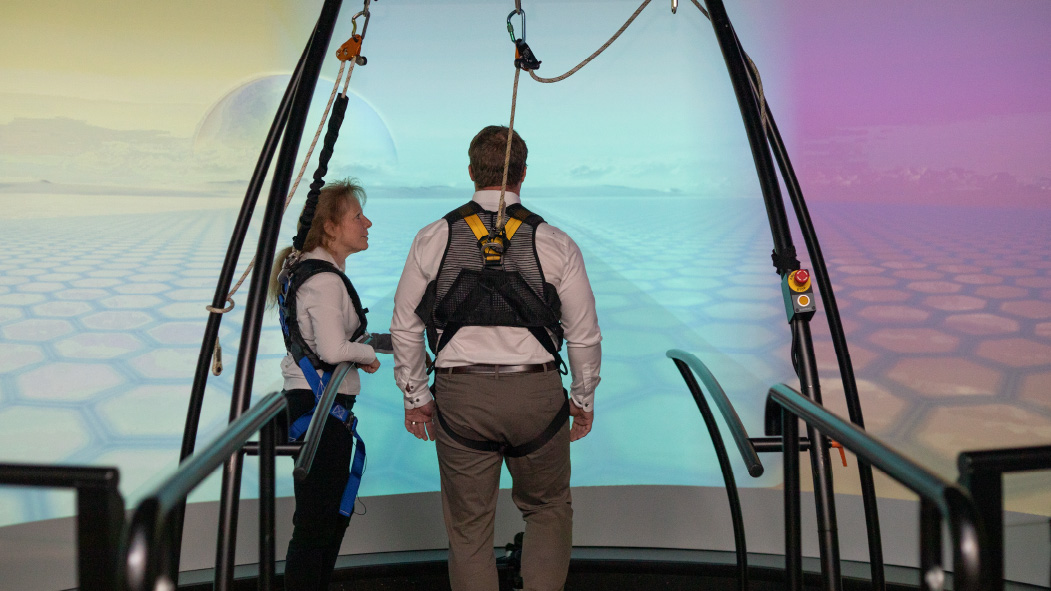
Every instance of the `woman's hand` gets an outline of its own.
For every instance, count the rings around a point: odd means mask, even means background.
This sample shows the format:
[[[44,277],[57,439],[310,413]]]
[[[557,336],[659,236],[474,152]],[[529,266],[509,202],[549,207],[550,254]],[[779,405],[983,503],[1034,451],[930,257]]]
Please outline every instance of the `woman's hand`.
[[[380,362],[377,358],[376,360],[369,364],[364,364],[358,363],[356,366],[366,372],[371,374],[376,372],[380,366]]]

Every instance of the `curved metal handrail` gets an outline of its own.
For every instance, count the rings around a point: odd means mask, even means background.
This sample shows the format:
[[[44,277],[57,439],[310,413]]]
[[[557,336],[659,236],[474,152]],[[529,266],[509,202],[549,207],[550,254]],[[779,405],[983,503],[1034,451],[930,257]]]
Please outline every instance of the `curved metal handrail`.
[[[725,392],[707,366],[694,355],[679,349],[672,349],[666,352],[667,357],[687,365],[697,376],[708,390],[716,405],[719,409],[731,433],[732,438],[741,454],[751,476],[758,477],[763,474],[764,469],[756,451],[744,426]],[[703,401],[703,392],[690,388],[695,398],[701,396]]]
[[[341,362],[334,370],[311,419],[293,469],[293,475],[295,479],[301,481],[307,477],[311,468],[318,446],[323,428],[335,400],[339,387],[354,364],[350,362]]]
[[[282,393],[273,391],[234,421],[208,446],[186,459],[175,472],[151,490],[136,507],[126,534],[124,549],[125,585],[129,591],[145,591],[154,589],[163,576],[174,584],[172,551],[181,541],[172,539],[169,520],[174,510],[180,507],[189,493],[212,473],[240,451],[249,438],[261,431],[260,448],[261,465],[269,461],[269,466],[261,468],[260,485],[262,498],[267,479],[263,471],[269,473],[269,485],[272,485],[273,469],[274,419],[285,410],[287,403]],[[262,514],[267,506],[266,499],[260,498],[261,523],[269,519]],[[261,538],[267,535],[261,525]]]
[[[717,455],[727,493],[734,533],[739,589],[745,591],[749,588],[746,540],[740,501],[735,479],[718,425],[705,399],[704,394],[694,377],[695,372],[712,394],[730,429],[745,462],[749,467],[749,474],[756,478],[763,473],[763,467],[750,441],[743,425],[721,387],[709,370],[696,356],[681,350],[674,349],[667,352],[667,356],[673,360],[683,377],[702,415]]]
[[[936,509],[948,524],[953,543],[954,569],[954,588],[958,591],[980,590],[981,550],[986,542],[980,528],[976,509],[968,493],[960,486],[943,479],[894,450],[846,420],[830,412],[784,384],[777,384],[769,390],[768,401],[782,409],[783,436],[785,441],[785,489],[798,492],[798,459],[792,460],[791,456],[797,453],[791,444],[799,427],[793,417],[798,417],[825,435],[834,439],[861,459],[895,479],[921,497],[921,531],[933,540],[941,536],[937,515],[931,515],[929,509]],[[921,542],[921,577],[925,588],[941,588],[939,582],[943,579],[940,551]],[[796,589],[801,588],[800,547],[796,546],[796,557],[786,556],[786,562],[794,572],[787,573],[789,583]],[[798,503],[794,515],[789,515],[789,504],[786,498],[786,531],[793,527],[798,530]],[[928,519],[935,519],[933,526]]]

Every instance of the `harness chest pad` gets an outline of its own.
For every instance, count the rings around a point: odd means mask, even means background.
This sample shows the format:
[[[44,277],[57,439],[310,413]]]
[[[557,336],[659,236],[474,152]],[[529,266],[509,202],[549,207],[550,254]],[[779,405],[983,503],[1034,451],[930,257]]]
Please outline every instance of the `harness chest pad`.
[[[286,349],[298,363],[305,357],[309,360],[316,370],[333,372],[335,365],[323,362],[310,348],[302,336],[297,318],[296,297],[298,289],[310,278],[319,273],[328,272],[337,274],[342,280],[350,297],[353,307],[359,318],[359,326],[349,340],[358,340],[367,330],[367,309],[363,308],[359,297],[349,278],[332,263],[318,259],[307,259],[299,262],[292,267],[282,285],[282,291],[278,298],[280,320]]]
[[[555,288],[546,281],[536,252],[535,229],[544,220],[516,203],[506,208],[508,216],[521,222],[511,239],[507,241],[498,266],[487,264],[475,233],[464,218],[475,214],[491,229],[495,221],[495,213],[483,210],[476,202],[470,202],[445,216],[449,226],[449,239],[435,280],[430,283],[416,312],[426,324],[429,345],[436,353],[461,326],[504,326],[528,328],[548,351],[556,355],[562,344],[561,303]],[[439,343],[437,330],[444,331]]]
[[[434,318],[438,326],[453,324],[479,326],[547,327],[559,323],[558,315],[527,283],[519,272],[484,268],[480,270],[470,269],[460,269],[444,298],[434,307]]]

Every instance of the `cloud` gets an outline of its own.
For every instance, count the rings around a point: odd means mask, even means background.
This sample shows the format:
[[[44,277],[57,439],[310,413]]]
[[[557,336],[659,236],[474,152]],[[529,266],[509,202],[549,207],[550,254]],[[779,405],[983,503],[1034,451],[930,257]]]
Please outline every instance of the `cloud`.
[[[192,157],[189,139],[172,137],[169,133],[153,130],[115,130],[92,125],[80,120],[57,117],[45,119],[20,118],[0,126],[0,176],[9,179],[44,179],[58,183],[139,184],[155,185],[175,183],[195,178],[191,171],[197,167]]]

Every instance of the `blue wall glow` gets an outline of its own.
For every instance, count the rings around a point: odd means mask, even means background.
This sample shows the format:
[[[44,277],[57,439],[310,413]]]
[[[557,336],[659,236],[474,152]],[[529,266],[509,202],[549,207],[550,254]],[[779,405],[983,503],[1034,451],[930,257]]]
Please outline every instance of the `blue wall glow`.
[[[0,461],[118,465],[129,504],[174,468],[206,312],[244,188],[283,87],[321,3],[280,6],[243,0],[179,8],[148,6],[133,15],[111,0],[52,11],[47,3],[17,1],[0,8],[0,224],[6,256],[0,262]],[[913,4],[903,0],[847,10],[834,1],[728,5],[742,42],[762,72],[764,88],[809,197],[844,317],[870,430],[951,478],[958,450],[1051,441],[1051,249],[1048,245],[1051,135],[1051,85],[1033,72],[1049,63],[1051,5],[1033,1]],[[531,148],[525,203],[578,239],[598,298],[605,356],[594,433],[574,446],[574,485],[662,484],[713,485],[721,480],[699,416],[665,350],[687,349],[712,366],[750,430],[759,435],[766,386],[793,379],[778,279],[769,263],[769,229],[737,105],[710,24],[686,1],[675,14],[654,2],[609,50],[574,76],[552,85],[521,78],[515,125]],[[466,144],[481,126],[508,121],[514,70],[505,20],[513,2],[376,2],[364,50],[369,62],[353,71],[351,106],[329,177],[356,176],[366,185],[373,247],[350,258],[348,268],[377,328],[389,323],[392,295],[415,230],[470,198]],[[371,456],[362,495],[428,491],[438,488],[433,447],[409,436],[400,426],[401,404],[386,356],[378,374],[364,377],[360,413]],[[563,73],[601,46],[638,5],[634,1],[527,1],[528,37],[547,77]],[[0,488],[0,525],[73,514],[69,495]],[[274,317],[267,319],[255,381],[256,396],[280,387],[278,365],[283,349]],[[232,376],[227,372],[209,383],[199,443],[213,437],[226,422]],[[830,343],[819,314],[814,325],[827,405],[844,410]],[[1047,513],[1047,482],[1020,479],[1008,490],[1013,509]],[[330,57],[311,110],[304,155],[339,67]],[[244,292],[220,332],[227,364],[236,357]],[[758,481],[739,475],[742,485],[773,486],[781,480],[776,466]],[[333,42],[333,50],[351,30],[348,3]],[[253,496],[255,467],[248,463],[244,491]],[[291,241],[294,214],[283,223],[282,243]],[[75,44],[75,56],[56,56],[59,44]],[[217,482],[193,498],[216,499]],[[168,24],[144,35],[142,21]],[[291,494],[291,478],[284,478],[278,493]],[[290,206],[298,214],[305,191]]]

